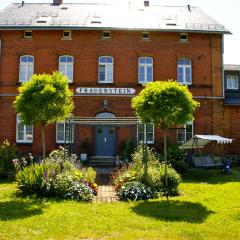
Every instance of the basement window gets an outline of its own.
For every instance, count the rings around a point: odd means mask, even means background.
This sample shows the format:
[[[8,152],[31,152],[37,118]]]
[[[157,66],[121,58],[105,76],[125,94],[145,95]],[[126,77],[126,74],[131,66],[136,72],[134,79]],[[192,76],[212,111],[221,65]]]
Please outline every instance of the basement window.
[[[188,40],[188,34],[186,33],[180,33],[180,42],[187,42]]]
[[[142,32],[141,35],[141,39],[144,40],[149,40],[150,38],[150,33],[148,32]]]
[[[25,38],[23,39],[32,39],[32,31],[31,30],[28,30],[24,31],[23,37]]]
[[[102,39],[110,39],[111,37],[111,32],[109,31],[102,31],[102,34],[101,35]]]

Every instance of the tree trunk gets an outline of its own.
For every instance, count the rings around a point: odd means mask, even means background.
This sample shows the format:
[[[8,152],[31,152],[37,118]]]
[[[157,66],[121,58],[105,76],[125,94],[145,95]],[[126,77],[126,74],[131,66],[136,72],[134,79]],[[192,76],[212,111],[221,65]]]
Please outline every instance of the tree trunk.
[[[164,141],[164,154],[165,170],[165,181],[166,195],[167,201],[168,199],[168,180],[167,173],[168,175],[167,166],[168,162],[167,161],[167,130],[165,130],[163,131]]]
[[[41,126],[42,136],[42,151],[43,161],[45,161],[46,150],[45,139],[45,125],[43,122]]]

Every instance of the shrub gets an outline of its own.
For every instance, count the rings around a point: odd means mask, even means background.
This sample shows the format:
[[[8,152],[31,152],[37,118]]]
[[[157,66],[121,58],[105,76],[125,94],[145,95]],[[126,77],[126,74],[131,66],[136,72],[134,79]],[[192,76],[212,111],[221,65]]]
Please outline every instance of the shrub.
[[[133,154],[135,149],[135,145],[133,140],[126,140],[122,142],[121,147],[121,153],[120,158],[125,161],[130,162],[132,161],[132,154]]]
[[[81,170],[83,175],[83,180],[89,183],[93,183],[91,184],[95,183],[96,177],[96,172],[93,168],[89,167],[88,168],[84,168]]]
[[[65,172],[65,173],[57,175],[56,180],[55,178],[53,186],[56,196],[57,196],[61,198],[74,199],[74,200],[83,201],[87,202],[92,200],[94,194],[91,188],[86,184],[80,181],[74,181],[71,174],[69,172]]]
[[[168,166],[168,172],[167,176],[168,182],[168,186],[166,190],[165,181],[165,168],[163,164],[161,164],[157,156],[151,148],[147,148],[148,170],[147,178],[144,173],[144,164],[142,160],[143,154],[143,150],[139,146],[133,155],[133,164],[128,168],[124,168],[116,174],[113,182],[115,186],[117,192],[121,187],[123,185],[128,182],[138,181],[150,187],[154,196],[161,195],[175,196],[179,194],[179,190],[178,188],[180,181],[181,183],[181,178],[179,174],[170,166]]]
[[[125,201],[130,200],[136,201],[141,200],[145,200],[149,199],[153,197],[153,194],[149,187],[139,182],[130,182],[123,184],[123,185],[120,189],[118,195],[120,199],[121,200]]]
[[[143,146],[141,145],[139,145],[136,149],[132,156],[133,161],[133,165],[135,169],[142,169],[143,167],[143,163],[144,153]],[[147,146],[146,149],[146,156],[148,164],[148,165],[152,165],[157,166],[161,163],[160,162],[158,158],[153,149]]]
[[[16,179],[18,184],[18,188],[25,194],[36,194],[42,196],[55,196],[61,198],[73,199],[81,201],[91,201],[93,197],[93,194],[97,194],[97,185],[95,184],[96,172],[92,168],[79,170],[74,164],[72,159],[64,161],[64,156],[61,151],[55,151],[43,162],[35,163],[25,167],[19,170],[16,175]]]
[[[18,153],[17,151],[17,147],[15,145],[11,145],[8,141],[9,140],[5,140],[0,147],[0,177],[7,177],[10,173],[14,171],[14,167],[12,161],[12,160],[16,158]]]
[[[115,190],[118,191],[124,183],[129,182],[135,181],[137,180],[137,176],[136,171],[130,168],[123,168],[123,169],[119,171],[113,175],[113,185],[115,186]]]
[[[166,189],[165,178],[165,169],[164,165],[160,165],[159,167],[151,166],[148,169],[148,174],[147,179],[144,178],[142,173],[141,178],[141,180],[152,189],[152,191],[158,195],[164,196],[168,195],[169,196],[175,196],[179,195],[179,189],[178,187],[181,181],[181,178],[179,174],[170,166],[168,166],[167,175],[167,177],[168,185]]]
[[[60,171],[60,166],[59,164],[55,162],[50,162],[48,161],[43,163],[37,164],[33,164],[24,168],[17,173],[16,176],[16,180],[18,184],[18,187],[23,193],[28,194],[34,193],[40,195],[48,195],[52,193],[53,189],[52,184],[53,180]]]
[[[177,172],[182,173],[186,172],[186,171],[189,166],[185,161],[186,159],[186,154],[183,149],[180,149],[178,145],[172,145],[174,146],[169,146],[167,152],[168,150],[168,160],[171,165]]]

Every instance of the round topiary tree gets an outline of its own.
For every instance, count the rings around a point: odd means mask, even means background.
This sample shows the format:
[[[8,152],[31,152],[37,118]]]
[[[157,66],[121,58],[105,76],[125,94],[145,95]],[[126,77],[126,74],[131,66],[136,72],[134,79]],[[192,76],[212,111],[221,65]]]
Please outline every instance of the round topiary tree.
[[[131,104],[137,115],[143,123],[152,123],[163,131],[164,141],[164,149],[165,171],[165,183],[167,188],[167,129],[173,127],[179,124],[184,124],[188,121],[193,119],[193,114],[199,105],[199,103],[193,100],[192,95],[186,86],[178,84],[177,82],[172,80],[167,81],[158,81],[149,83],[145,85],[143,90],[137,96],[133,98]]]
[[[72,91],[68,88],[68,81],[67,77],[56,71],[52,75],[48,74],[33,75],[29,81],[25,83],[18,89],[19,93],[14,102],[15,111],[20,114],[22,122],[27,125],[38,124],[42,127],[42,139],[43,159],[45,159],[46,148],[45,147],[45,126],[56,121],[65,119],[69,116],[73,109]]]

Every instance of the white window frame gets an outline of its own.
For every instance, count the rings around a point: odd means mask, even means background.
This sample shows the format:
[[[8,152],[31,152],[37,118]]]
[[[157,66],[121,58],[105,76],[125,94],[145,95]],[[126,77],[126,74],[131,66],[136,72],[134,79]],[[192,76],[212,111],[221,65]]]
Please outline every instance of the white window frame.
[[[187,58],[178,58],[177,63],[177,67],[178,83],[181,84],[188,85],[192,85],[192,63],[191,59]],[[181,82],[180,83],[179,70],[181,67],[183,70],[183,81]],[[187,82],[186,77],[186,70],[189,69],[190,71],[190,82]],[[189,64],[180,64],[179,61],[181,60],[187,60],[191,63]]]
[[[227,89],[232,90],[238,90],[239,88],[239,83],[238,76],[236,75],[226,75],[226,85]],[[236,86],[234,86],[233,82],[235,81],[236,82]]]
[[[143,142],[139,140],[139,125],[142,124],[144,125],[144,129],[143,136],[144,143],[146,142],[147,132],[146,133],[147,125],[148,124],[139,123],[137,126],[137,140],[139,143],[143,143]],[[155,137],[155,129],[154,124],[149,123],[153,126],[153,130],[152,135],[153,133],[152,139],[154,140],[150,141],[147,141],[147,144],[154,144],[155,139],[154,135]]]
[[[25,82],[29,81],[29,80],[32,76],[34,73],[34,56],[30,55],[22,55],[24,56],[20,56],[19,73],[19,82]],[[31,62],[24,62],[21,60],[25,57],[32,57],[33,59],[33,61]],[[24,79],[21,79],[21,71],[24,70]],[[32,71],[32,75],[31,73]]]
[[[73,83],[73,73],[74,67],[73,69],[74,63],[74,57],[70,55],[62,55],[60,56],[59,57],[59,72],[60,72],[65,76],[68,78],[68,82],[71,83]],[[64,57],[69,58],[69,56],[72,60],[72,62],[61,62],[61,58],[63,58]],[[72,69],[71,70],[71,76],[68,76],[67,73],[68,68]],[[65,70],[61,70],[62,67]]]
[[[65,132],[66,124],[68,124],[68,123],[67,121],[65,125],[65,121],[59,121],[57,122],[56,123],[56,142],[57,144],[61,144],[65,143]],[[58,132],[59,124],[63,124],[63,139],[59,140],[58,137]],[[71,143],[75,142],[74,141],[74,125],[71,121],[72,127],[72,136]],[[69,143],[68,139],[66,139],[66,143]]]
[[[187,123],[178,128],[177,129],[177,142],[180,143],[186,142],[188,140],[187,137],[187,133],[190,133],[190,132],[187,132],[187,125],[191,125],[192,126],[191,131],[191,139],[192,138],[194,134],[194,125],[193,121],[188,121]],[[183,131],[184,137],[184,139],[183,140],[179,140],[179,137],[180,131]]]
[[[16,117],[16,142],[19,143],[32,143],[33,141],[33,125],[26,125],[21,123],[20,115],[18,114]],[[19,126],[20,124],[23,125],[23,139],[20,140],[19,137]],[[32,128],[31,135],[27,135],[27,126]],[[26,139],[29,137],[31,137],[31,139]]]
[[[145,56],[143,57],[139,57],[138,60],[138,83],[142,84],[150,82],[153,82],[153,58]],[[140,78],[140,68],[144,67],[142,68],[144,68],[144,81],[141,81]],[[147,68],[150,67],[151,67],[151,80],[148,81],[147,78]],[[151,61],[151,63],[141,63],[139,62],[143,59],[150,59]]]
[[[114,61],[113,57],[109,56],[100,56],[98,59],[98,83],[102,83],[105,84],[109,83],[113,83],[113,73],[114,65]],[[100,67],[101,67],[104,66],[105,70],[105,78],[104,80],[100,80]],[[103,58],[111,58],[112,62],[110,63],[102,63],[101,60]],[[109,73],[108,75],[108,71],[111,71],[110,79],[108,79]]]

